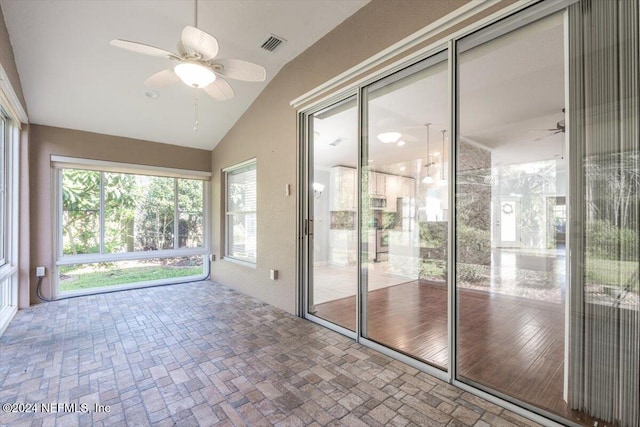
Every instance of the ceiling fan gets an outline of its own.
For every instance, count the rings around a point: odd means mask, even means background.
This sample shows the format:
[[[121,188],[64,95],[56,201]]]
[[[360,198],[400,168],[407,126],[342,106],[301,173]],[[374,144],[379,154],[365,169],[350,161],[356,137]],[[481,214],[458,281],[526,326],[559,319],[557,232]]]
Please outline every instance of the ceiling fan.
[[[217,100],[222,101],[233,98],[234,94],[233,90],[225,78],[251,82],[261,82],[266,80],[266,72],[264,67],[247,61],[236,59],[216,59],[219,50],[216,38],[204,31],[197,28],[197,3],[196,6],[196,26],[186,26],[182,32],[177,54],[166,50],[145,44],[121,39],[115,39],[110,42],[111,45],[138,53],[169,59],[178,62],[175,66],[152,75],[145,81],[145,85],[156,87],[164,87],[181,81],[190,87],[202,89],[211,97]]]
[[[535,130],[537,131],[546,132],[550,132],[546,134],[533,140],[536,142],[550,137],[553,135],[560,133],[565,133],[566,127],[565,119],[564,118],[562,119],[556,123],[556,127],[555,128],[543,129]],[[565,108],[563,108],[561,112],[565,113]]]

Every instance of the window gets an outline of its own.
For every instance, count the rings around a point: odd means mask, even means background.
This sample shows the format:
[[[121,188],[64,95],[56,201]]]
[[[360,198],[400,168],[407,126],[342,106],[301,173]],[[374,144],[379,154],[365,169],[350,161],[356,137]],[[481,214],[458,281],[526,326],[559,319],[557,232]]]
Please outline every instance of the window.
[[[6,185],[8,180],[8,176],[7,157],[6,153],[8,146],[5,141],[5,118],[0,116],[0,196],[0,267],[6,264],[6,259],[5,255],[8,244],[6,231],[7,227],[6,219],[7,217],[7,212],[6,212],[8,204],[6,199],[7,197]]]
[[[0,110],[0,335],[17,310],[18,266],[18,190],[19,146],[18,129],[10,119]]]
[[[59,171],[59,223],[58,292],[83,291],[89,288],[101,288],[107,286],[127,286],[156,283],[169,280],[173,282],[205,275],[206,233],[204,226],[206,183],[201,176],[190,177],[184,170],[179,175],[168,170],[151,173],[131,165],[129,170],[121,165],[97,162],[63,159],[54,159],[54,165]]]
[[[257,194],[257,175],[256,160],[254,159],[225,170],[226,182],[226,257],[255,264],[257,253],[257,222],[256,218]]]

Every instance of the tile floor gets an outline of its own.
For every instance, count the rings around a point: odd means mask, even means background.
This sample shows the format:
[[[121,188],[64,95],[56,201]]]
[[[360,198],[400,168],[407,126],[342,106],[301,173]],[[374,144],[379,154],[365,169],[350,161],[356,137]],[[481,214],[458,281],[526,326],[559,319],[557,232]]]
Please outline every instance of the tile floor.
[[[313,268],[314,282],[314,300],[315,304],[321,304],[326,302],[356,295],[358,276],[358,270],[357,266],[351,266],[343,267],[327,265],[318,265]],[[417,277],[410,277],[389,273],[389,262],[369,263],[369,271],[368,290],[375,290],[397,285],[417,279]]]
[[[77,425],[116,426],[171,425],[274,426],[534,426],[532,422],[383,355],[329,330],[211,282],[201,282],[91,296],[38,305],[19,312],[0,340],[0,403],[35,404],[36,413],[0,412],[0,425],[69,426]],[[110,410],[96,410],[95,403]]]

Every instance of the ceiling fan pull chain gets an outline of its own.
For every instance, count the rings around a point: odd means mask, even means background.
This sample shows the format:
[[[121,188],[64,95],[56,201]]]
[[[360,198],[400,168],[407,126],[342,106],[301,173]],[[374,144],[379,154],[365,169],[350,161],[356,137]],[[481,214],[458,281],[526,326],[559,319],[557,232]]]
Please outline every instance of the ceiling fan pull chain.
[[[198,119],[198,88],[194,86],[194,101],[195,117],[195,121],[193,130],[196,132],[198,131],[199,122]]]
[[[425,125],[427,128],[427,156],[426,163],[427,171],[427,175],[429,175],[429,169],[431,164],[430,143],[430,129],[431,123],[426,123]]]
[[[195,0],[195,19],[195,28],[198,28],[198,0]]]

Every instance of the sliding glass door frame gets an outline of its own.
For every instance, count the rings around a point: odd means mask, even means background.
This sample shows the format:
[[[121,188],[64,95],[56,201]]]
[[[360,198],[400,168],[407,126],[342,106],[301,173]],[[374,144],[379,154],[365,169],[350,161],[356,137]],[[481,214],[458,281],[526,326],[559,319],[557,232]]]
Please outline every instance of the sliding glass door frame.
[[[450,384],[477,395],[489,401],[493,401],[510,410],[544,425],[579,425],[560,416],[491,388],[468,379],[462,381],[457,370],[459,350],[458,342],[459,324],[458,296],[456,280],[456,267],[457,263],[455,246],[456,238],[456,210],[457,206],[456,193],[457,152],[459,141],[459,76],[458,57],[460,53],[460,40],[465,37],[470,37],[474,47],[526,26],[538,20],[562,11],[565,30],[563,43],[565,79],[564,95],[567,121],[571,115],[568,100],[568,65],[567,40],[568,6],[580,0],[569,0],[552,4],[548,2],[539,3],[525,10],[507,17],[501,22],[490,24],[485,27],[491,27],[491,31],[485,33],[480,36],[469,34],[449,40],[450,113],[451,127],[455,131],[451,133],[450,144],[453,166],[449,172],[449,178],[453,184],[449,187],[453,207],[450,211],[449,247],[450,273],[449,279],[450,365]],[[563,396],[566,400],[568,389],[568,374],[570,321],[571,285],[571,239],[566,239],[566,284],[567,288],[565,302],[565,319],[563,325],[565,333],[564,346],[564,367]],[[569,128],[563,146],[568,160],[567,165],[570,169],[578,167],[579,163],[569,145]],[[573,181],[569,181],[566,187],[566,200],[573,200],[577,190],[571,187]],[[567,218],[571,218],[571,207],[567,204]],[[571,221],[567,221],[567,232],[568,234]],[[468,46],[465,50],[472,49]]]
[[[358,89],[354,88],[319,102],[298,114],[298,136],[300,143],[298,153],[298,204],[299,208],[298,217],[298,261],[297,265],[298,289],[298,300],[297,314],[301,317],[305,318],[344,335],[358,341],[359,314],[359,300],[356,296],[356,330],[352,331],[346,328],[326,320],[309,311],[310,302],[313,295],[313,260],[314,226],[313,168],[314,162],[313,142],[311,136],[314,132],[313,125],[313,115],[332,106],[342,103],[355,96],[358,104]],[[356,223],[359,224],[359,205],[356,214]],[[357,180],[357,191],[359,191],[359,180]],[[358,257],[358,270],[360,265]]]
[[[456,287],[456,153],[458,142],[458,67],[457,58],[460,40],[483,28],[493,27],[489,40],[521,27],[541,18],[563,10],[579,0],[563,0],[556,2],[530,2],[516,10],[511,10],[503,16],[490,20],[484,19],[473,25],[424,48],[400,61],[357,81],[341,91],[303,106],[298,111],[297,127],[298,141],[298,217],[297,303],[297,314],[301,317],[312,321],[353,339],[357,342],[407,364],[437,378],[536,422],[546,425],[558,426],[575,424],[556,415],[493,390],[488,391],[469,382],[461,381],[457,372],[458,352],[457,340],[458,316],[458,305]],[[449,183],[448,196],[450,201],[447,216],[448,225],[447,236],[447,299],[448,365],[447,370],[442,370],[366,338],[366,286],[367,272],[363,265],[366,253],[361,246],[363,229],[360,218],[363,207],[362,173],[367,159],[367,106],[366,87],[442,52],[446,52],[448,64],[449,124],[449,140],[448,145],[450,166],[447,175]],[[357,262],[358,278],[356,304],[356,331],[352,331],[320,318],[309,312],[309,290],[312,285],[313,235],[313,148],[311,144],[312,126],[310,122],[313,114],[353,96],[356,97],[358,116],[357,211],[356,215],[358,251]],[[567,240],[567,287],[571,276],[569,242]],[[567,188],[567,200],[573,200],[573,189]],[[565,383],[568,368],[565,354]],[[567,156],[571,156],[567,142],[565,142]],[[569,290],[565,307],[569,307]]]
[[[450,55],[448,43],[442,43],[415,59],[364,83],[359,86],[359,131],[360,135],[359,154],[358,194],[359,194],[358,212],[362,212],[364,208],[362,201],[366,194],[366,189],[362,190],[363,172],[368,165],[369,157],[368,153],[369,141],[368,128],[369,106],[368,91],[374,88],[378,89],[414,75],[449,60],[449,58],[442,61],[437,57]],[[359,294],[358,298],[359,316],[358,342],[444,381],[450,382],[450,376],[445,368],[439,368],[402,352],[391,348],[368,338],[367,323],[367,301],[369,292],[368,283],[367,253],[363,248],[363,229],[365,225],[361,220],[358,226],[358,240],[361,247],[358,259],[359,263]],[[450,288],[452,284],[452,277],[449,273],[447,277],[447,286],[448,300],[450,297]],[[447,335],[451,337],[451,319],[447,314]],[[451,241],[447,241],[447,256],[451,251]],[[451,76],[448,70],[447,83],[451,84]],[[452,134],[450,124],[447,129],[447,133]],[[452,209],[448,209],[447,217],[451,215]],[[448,161],[452,164],[453,157],[449,157]],[[449,166],[449,174],[454,169]],[[449,347],[449,338],[446,343]],[[451,117],[449,113],[449,123]]]

